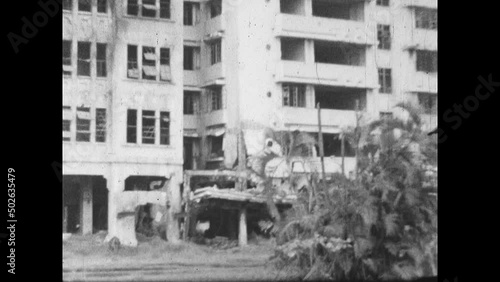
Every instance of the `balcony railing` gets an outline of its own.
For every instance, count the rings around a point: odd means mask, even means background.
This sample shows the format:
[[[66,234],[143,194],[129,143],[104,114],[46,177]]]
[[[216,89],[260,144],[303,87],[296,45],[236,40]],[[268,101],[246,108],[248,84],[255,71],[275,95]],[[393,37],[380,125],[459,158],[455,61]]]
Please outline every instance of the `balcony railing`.
[[[283,14],[278,14],[276,17],[276,35],[279,36],[294,37],[343,42],[364,45],[373,45],[377,42],[375,30],[363,22],[349,20],[314,17],[309,17],[297,15]]]
[[[378,83],[376,80],[376,73],[371,71],[364,66],[337,65],[333,64],[315,63],[308,63],[292,61],[279,61],[276,78],[280,82],[290,82],[336,86],[364,88],[374,88],[378,87]]]

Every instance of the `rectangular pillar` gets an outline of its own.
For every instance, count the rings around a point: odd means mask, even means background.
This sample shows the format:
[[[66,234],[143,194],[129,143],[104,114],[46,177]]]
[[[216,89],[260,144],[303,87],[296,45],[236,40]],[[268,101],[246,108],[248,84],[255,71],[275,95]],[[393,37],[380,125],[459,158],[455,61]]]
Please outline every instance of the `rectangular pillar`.
[[[247,224],[246,215],[247,211],[245,207],[244,207],[239,210],[239,230],[238,234],[239,246],[246,246],[247,244]]]
[[[92,178],[88,176],[84,176],[86,177],[82,177],[81,186],[81,214],[80,212],[81,217],[80,224],[81,224],[80,228],[82,235],[92,234],[93,228],[93,193]]]

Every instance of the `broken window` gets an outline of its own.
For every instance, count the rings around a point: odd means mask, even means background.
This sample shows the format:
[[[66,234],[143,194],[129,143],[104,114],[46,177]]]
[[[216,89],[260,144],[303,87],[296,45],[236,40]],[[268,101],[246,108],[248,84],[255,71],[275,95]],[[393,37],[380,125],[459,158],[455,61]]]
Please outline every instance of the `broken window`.
[[[137,50],[137,46],[133,45],[128,45],[127,52],[127,77],[130,78],[138,79],[139,78],[138,57]]]
[[[142,69],[143,69],[142,76],[143,79],[152,80],[156,80],[157,76],[156,63],[157,58],[155,52],[155,48],[153,47],[144,47],[142,48],[143,52]]]
[[[155,111],[143,110],[142,113],[142,144],[155,144],[155,122],[156,124],[155,115]]]
[[[156,0],[142,0],[142,16],[144,17],[148,17],[155,18],[156,16],[157,7],[156,6]]]
[[[209,2],[210,12],[210,17],[213,18],[218,16],[221,15],[222,11],[222,1],[220,0],[212,0]]]
[[[160,18],[168,19],[171,17],[170,0],[160,0]]]
[[[106,44],[104,43],[97,43],[96,47],[97,47],[96,59],[97,77],[106,77],[107,75],[106,53]]]
[[[91,43],[89,42],[78,42],[78,65],[77,74],[80,76],[90,76],[90,53]]]
[[[83,142],[90,142],[90,125],[91,119],[90,112],[90,108],[86,107],[78,107],[77,109],[76,124],[76,141]]]
[[[71,107],[67,106],[63,106],[63,141],[70,141],[71,139],[71,122],[72,120]]]
[[[379,93],[385,93],[389,94],[392,93],[392,78],[391,69],[381,68],[379,68],[378,71],[379,82],[380,86]]]
[[[97,0],[97,12],[100,13],[107,13],[107,0]]]
[[[418,8],[415,10],[416,28],[436,30],[438,25],[437,22],[437,10],[433,9]]]
[[[127,115],[127,143],[137,143],[137,110],[129,109],[128,108]]]
[[[217,39],[210,43],[210,52],[211,56],[210,57],[211,61],[211,65],[221,62],[221,39]]]
[[[302,39],[288,38],[282,38],[281,41],[281,59],[283,60],[298,61],[304,61],[305,59],[305,48],[304,43],[306,42]]]
[[[296,107],[305,107],[306,105],[305,100],[305,95],[306,89],[305,85],[293,84],[285,84],[282,86],[283,96],[283,106]]]
[[[376,5],[381,6],[389,6],[390,3],[389,0],[377,0],[376,3]]]
[[[208,90],[208,105],[210,106],[209,110],[212,111],[220,110],[223,108],[222,97],[222,87],[212,87],[214,88]]]
[[[91,0],[78,0],[78,10],[80,11],[91,12]]]
[[[71,60],[72,62],[71,56],[72,50],[71,52],[72,46],[72,42],[68,40],[63,40],[63,74],[66,75],[71,75],[72,71],[72,66]]]
[[[430,73],[434,73],[437,72],[438,68],[437,63],[437,52],[435,51],[421,50],[417,50],[416,53],[417,67],[417,71],[421,71]]]
[[[419,104],[423,109],[425,114],[437,114],[437,95],[430,93],[418,93],[418,96]]]
[[[127,3],[127,14],[130,15],[136,16],[138,15],[139,7],[138,0],[128,0]]]
[[[170,49],[168,48],[160,48],[160,80],[163,81],[170,81],[171,79],[170,60]]]
[[[314,43],[314,54],[316,63],[322,63],[344,65],[362,66],[365,65],[364,49],[356,45],[336,42],[320,41],[316,40]]]
[[[197,24],[198,23],[198,19],[199,3],[191,2],[184,2],[184,18],[183,22],[185,26],[193,26]]]
[[[354,88],[338,87],[321,87],[317,86],[319,87],[315,87],[315,101],[320,104],[321,109],[344,110],[348,110],[352,111],[356,109],[356,104],[358,103],[359,109],[363,109],[366,104],[366,90],[362,90]]]
[[[97,108],[96,111],[96,142],[106,142],[106,109]]]
[[[63,5],[63,10],[71,11],[72,9],[72,0],[63,0],[62,7]]]
[[[170,143],[170,113],[168,112],[160,112],[160,144],[163,145],[169,145]]]
[[[190,91],[184,91],[184,115],[193,115],[197,113],[198,111],[199,92]]]
[[[379,114],[379,118],[382,120],[386,120],[394,118],[393,117],[393,113],[391,112],[380,112]]]
[[[313,16],[320,17],[330,18],[343,19],[347,20],[351,19],[350,15],[351,5],[347,4],[337,3],[332,2],[334,1],[326,0],[316,0],[312,2],[312,12]]]
[[[304,2],[303,0],[280,0],[280,12],[283,13],[287,14],[304,15],[305,11]]]
[[[387,50],[391,49],[391,38],[390,25],[385,25],[377,24],[377,30],[378,48],[380,49]]]

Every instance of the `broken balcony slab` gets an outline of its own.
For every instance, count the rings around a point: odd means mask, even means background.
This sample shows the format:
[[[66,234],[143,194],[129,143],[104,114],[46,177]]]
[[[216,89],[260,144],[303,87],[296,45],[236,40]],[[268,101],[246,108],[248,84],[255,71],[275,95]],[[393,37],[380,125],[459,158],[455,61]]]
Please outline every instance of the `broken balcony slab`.
[[[191,201],[199,202],[206,199],[218,199],[231,201],[264,204],[267,200],[266,196],[260,192],[256,189],[249,189],[245,191],[238,191],[234,188],[228,189],[219,189],[215,187],[210,187],[200,188],[196,189],[191,197]],[[288,195],[284,196],[276,195],[273,198],[274,202],[280,204],[291,204],[297,199],[297,195]]]

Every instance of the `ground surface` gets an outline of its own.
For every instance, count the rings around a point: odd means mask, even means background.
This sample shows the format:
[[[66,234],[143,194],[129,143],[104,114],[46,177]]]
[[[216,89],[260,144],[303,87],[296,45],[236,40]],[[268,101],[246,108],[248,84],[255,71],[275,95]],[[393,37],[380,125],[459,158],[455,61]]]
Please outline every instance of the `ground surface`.
[[[272,242],[265,240],[249,242],[249,246],[242,248],[237,247],[224,250],[211,248],[207,246],[184,242],[174,245],[157,238],[151,240],[140,242],[136,248],[122,247],[118,252],[112,252],[108,249],[108,245],[103,242],[105,234],[100,234],[89,236],[80,236],[74,235],[63,243],[63,281],[202,281],[225,281],[276,280],[279,274],[271,265],[268,260],[272,252]]]

